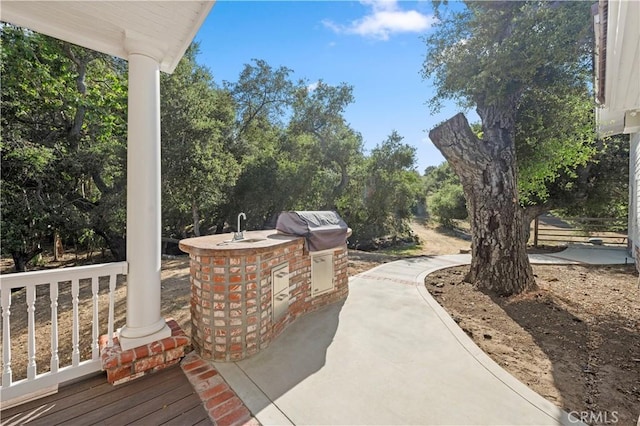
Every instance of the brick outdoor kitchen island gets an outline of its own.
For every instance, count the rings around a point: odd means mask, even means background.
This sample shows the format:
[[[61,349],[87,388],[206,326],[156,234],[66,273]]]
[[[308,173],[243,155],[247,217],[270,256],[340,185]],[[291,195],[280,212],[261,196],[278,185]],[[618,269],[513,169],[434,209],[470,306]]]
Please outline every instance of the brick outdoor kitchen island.
[[[232,241],[233,234],[221,234],[185,239],[180,242],[180,249],[190,254],[192,341],[195,350],[203,359],[215,361],[237,361],[255,354],[263,349],[289,325],[302,315],[343,299],[348,295],[347,253],[346,238],[340,246],[324,250],[308,252],[304,237],[283,234],[275,230],[247,231],[243,240]]]

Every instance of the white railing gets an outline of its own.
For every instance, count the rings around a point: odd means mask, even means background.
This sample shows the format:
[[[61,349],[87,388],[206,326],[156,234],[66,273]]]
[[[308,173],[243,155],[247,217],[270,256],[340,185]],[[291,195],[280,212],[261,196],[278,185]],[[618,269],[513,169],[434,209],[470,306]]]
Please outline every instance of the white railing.
[[[102,331],[105,325],[108,338],[108,345],[112,345],[112,338],[114,330],[114,312],[117,275],[127,275],[127,262],[113,263],[11,274],[0,276],[0,294],[2,314],[2,382],[0,399],[4,408],[21,403],[33,398],[56,392],[58,384],[102,370],[98,340],[100,336],[99,305],[100,278],[108,279],[108,313],[106,321],[102,319]],[[23,287],[26,293],[27,331],[27,357],[26,378],[13,382],[11,329],[11,311],[19,312],[24,307],[12,306],[12,292]],[[48,286],[48,302],[50,302],[51,354],[49,371],[38,375],[36,361],[36,292],[38,286]],[[60,367],[58,322],[60,315],[58,311],[59,293],[59,283],[70,283],[71,313],[71,365]],[[91,318],[91,358],[81,362],[79,299],[81,289],[91,292],[88,303],[92,305]],[[46,296],[39,293],[41,298]]]

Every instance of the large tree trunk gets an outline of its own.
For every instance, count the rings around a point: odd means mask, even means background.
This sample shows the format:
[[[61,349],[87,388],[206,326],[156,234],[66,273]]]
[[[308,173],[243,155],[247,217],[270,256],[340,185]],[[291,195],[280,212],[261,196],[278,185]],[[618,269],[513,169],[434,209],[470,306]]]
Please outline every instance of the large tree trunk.
[[[11,253],[14,264],[14,268],[15,272],[26,272],[27,264],[34,258],[38,255],[42,253],[42,249],[39,245],[38,247],[28,252],[22,251],[12,251]]]
[[[200,234],[200,219],[199,210],[197,204],[195,200],[192,200],[192,206],[191,204],[192,214],[193,228],[193,232],[196,237],[201,235]]]
[[[126,260],[126,239],[116,233],[101,230],[94,227],[94,232],[102,237],[105,241],[107,246],[110,250],[112,254],[116,261],[122,261]]]
[[[497,292],[502,295],[517,294],[537,287],[526,250],[526,242],[523,224],[523,211],[519,206],[517,193],[515,151],[509,117],[503,117],[498,109],[478,111],[483,119],[485,140],[480,140],[473,132],[463,114],[458,114],[430,131],[429,137],[442,153],[461,180],[467,200],[472,234],[472,258],[470,270],[466,280],[481,288]]]
[[[64,253],[64,248],[62,243],[62,239],[58,231],[54,231],[54,242],[53,246],[54,261],[59,261],[63,255]]]
[[[332,204],[333,204],[332,209],[335,209],[336,200],[343,194],[345,189],[349,183],[349,177],[347,167],[347,165],[341,162],[336,162],[340,169],[341,179],[338,185],[335,188],[334,186]]]

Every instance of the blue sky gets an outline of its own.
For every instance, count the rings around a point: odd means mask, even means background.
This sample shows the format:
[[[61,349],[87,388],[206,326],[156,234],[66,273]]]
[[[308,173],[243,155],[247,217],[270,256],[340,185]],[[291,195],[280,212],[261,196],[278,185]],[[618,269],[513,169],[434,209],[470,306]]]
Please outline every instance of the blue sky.
[[[244,66],[253,59],[263,59],[274,68],[285,66],[293,70],[294,79],[304,79],[312,83],[321,79],[332,86],[345,82],[354,87],[355,102],[345,111],[345,117],[352,128],[362,134],[367,152],[383,141],[395,130],[404,137],[402,141],[417,148],[417,169],[421,174],[427,166],[439,164],[445,160],[428,138],[428,132],[433,126],[458,112],[455,107],[446,107],[438,115],[431,115],[425,103],[430,98],[432,89],[419,73],[427,50],[421,37],[428,33],[434,20],[430,1],[278,1],[232,1],[218,0],[196,37],[201,49],[200,62],[211,70],[218,85],[225,81],[235,82]]]

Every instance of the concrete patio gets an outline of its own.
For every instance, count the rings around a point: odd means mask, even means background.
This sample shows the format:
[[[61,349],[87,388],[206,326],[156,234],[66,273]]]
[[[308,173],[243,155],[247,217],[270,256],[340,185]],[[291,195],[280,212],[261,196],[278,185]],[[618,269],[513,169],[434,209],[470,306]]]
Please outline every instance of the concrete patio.
[[[566,413],[531,390],[500,367],[480,350],[428,293],[423,284],[425,275],[441,268],[469,263],[469,254],[408,259],[385,264],[350,279],[350,295],[346,300],[301,318],[265,350],[253,358],[235,363],[214,363],[215,367],[261,423],[267,425],[299,424],[350,425],[400,424],[531,425],[580,424]],[[533,263],[559,263],[622,264],[632,262],[625,250],[585,246],[573,246],[560,253],[531,256]]]

